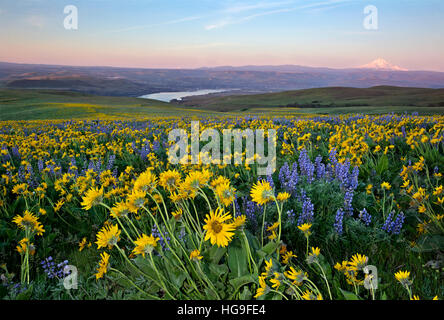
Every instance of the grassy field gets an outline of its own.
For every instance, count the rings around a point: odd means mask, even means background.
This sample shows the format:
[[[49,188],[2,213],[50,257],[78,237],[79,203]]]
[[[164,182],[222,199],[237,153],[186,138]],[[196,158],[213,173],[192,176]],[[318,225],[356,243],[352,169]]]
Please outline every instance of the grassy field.
[[[172,104],[154,100],[124,97],[114,97],[98,96],[73,92],[49,90],[30,90],[0,89],[0,120],[34,120],[57,119],[123,119],[140,118],[156,116],[174,116],[181,115],[186,116],[237,115],[273,115],[342,114],[351,113],[374,114],[414,112],[425,115],[436,114],[444,114],[444,94],[444,89],[418,89],[412,88],[377,87],[366,89],[344,88],[324,88],[255,95],[226,96],[222,97],[206,96],[192,97],[182,104]]]
[[[357,88],[331,87],[323,88],[250,95],[214,96],[199,96],[186,98],[183,104],[191,107],[209,110],[228,111],[254,111],[258,108],[273,108],[273,113],[277,107],[281,107],[281,111],[289,112],[295,109],[299,112],[308,113],[339,113],[362,112],[367,113],[408,112],[417,111],[422,114],[444,113],[444,89],[405,88],[399,87],[375,87],[363,89]]]
[[[121,119],[146,117],[153,116],[167,116],[185,114],[200,114],[203,110],[194,110],[190,108],[177,107],[160,101],[144,99],[123,97],[111,97],[97,96],[79,93],[49,90],[22,90],[0,89],[0,120],[29,120],[52,119]],[[210,111],[204,114],[209,114],[216,113]]]

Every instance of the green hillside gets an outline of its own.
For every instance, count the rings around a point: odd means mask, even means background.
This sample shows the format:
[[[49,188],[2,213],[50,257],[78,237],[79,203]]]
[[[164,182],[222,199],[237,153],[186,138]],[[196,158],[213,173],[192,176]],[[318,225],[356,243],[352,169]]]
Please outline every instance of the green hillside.
[[[174,106],[160,101],[136,98],[120,97],[112,97],[98,96],[67,91],[45,90],[28,90],[0,89],[0,120],[21,120],[54,119],[105,119],[138,118],[152,116],[168,116],[186,113],[191,114],[195,113],[199,114],[203,111],[197,110],[195,111],[190,109],[184,110],[180,107]]]
[[[329,110],[346,108],[347,112],[360,112],[356,110],[373,110],[378,113],[384,112],[390,112],[392,107],[397,112],[405,110],[408,111],[417,111],[423,113],[444,113],[444,89],[434,89],[414,88],[379,86],[366,89],[341,87],[334,87],[310,89],[272,93],[248,95],[210,96],[199,96],[186,98],[182,104],[190,107],[201,108],[208,110],[229,111],[250,111],[251,109],[276,107],[287,108],[297,108],[301,111],[308,111],[304,109],[314,109],[315,112],[324,112]]]

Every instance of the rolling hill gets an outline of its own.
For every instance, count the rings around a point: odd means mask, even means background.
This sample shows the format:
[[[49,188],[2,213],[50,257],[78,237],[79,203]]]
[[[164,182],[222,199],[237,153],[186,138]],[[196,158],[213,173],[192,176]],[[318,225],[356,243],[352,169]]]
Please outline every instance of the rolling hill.
[[[348,112],[355,112],[356,108],[363,107],[368,108],[375,107],[379,108],[387,107],[387,112],[390,111],[388,107],[396,107],[398,111],[404,109],[407,111],[426,111],[442,113],[444,109],[444,89],[408,88],[402,87],[380,86],[365,88],[333,87],[288,91],[273,93],[246,95],[219,95],[197,96],[185,98],[181,101],[175,103],[194,108],[200,108],[208,110],[227,111],[246,111],[251,109],[264,108],[279,108],[320,109],[348,108]]]

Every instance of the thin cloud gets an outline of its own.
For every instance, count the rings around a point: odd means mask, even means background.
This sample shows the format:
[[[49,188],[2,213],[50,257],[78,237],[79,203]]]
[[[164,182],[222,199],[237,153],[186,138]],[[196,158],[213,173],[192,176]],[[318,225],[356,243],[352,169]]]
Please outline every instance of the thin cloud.
[[[114,30],[109,31],[115,33],[131,31],[144,29],[161,26],[177,24],[202,19],[202,17],[198,16],[193,16],[191,17],[187,17],[179,19],[173,20],[168,21],[156,24],[144,25],[133,26],[131,27]]]
[[[205,30],[211,30],[224,27],[230,25],[242,23],[259,17],[276,14],[289,12],[313,8],[313,10],[317,9],[321,9],[325,10],[330,9],[356,0],[332,0],[328,1],[319,2],[295,7],[290,7],[272,10],[258,13],[238,18],[227,18],[220,21],[216,23],[205,26]]]
[[[224,13],[239,13],[247,11],[255,10],[260,9],[268,9],[272,8],[279,7],[293,3],[295,2],[293,1],[283,1],[279,2],[261,2],[256,4],[246,5],[240,5],[229,7],[223,10]]]

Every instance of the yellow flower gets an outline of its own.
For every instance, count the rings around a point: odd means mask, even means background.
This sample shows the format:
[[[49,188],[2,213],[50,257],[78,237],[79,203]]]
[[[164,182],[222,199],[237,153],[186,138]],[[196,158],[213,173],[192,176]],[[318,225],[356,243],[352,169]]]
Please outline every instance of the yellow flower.
[[[270,185],[267,181],[260,181],[253,185],[250,194],[252,198],[252,201],[258,203],[259,205],[263,205],[269,202],[274,200],[274,195],[273,190]]]
[[[101,256],[101,260],[99,263],[99,267],[97,268],[97,272],[95,275],[97,280],[103,277],[106,272],[107,274],[107,272],[109,268],[109,260],[110,256],[108,253],[104,252],[99,256]]]
[[[29,250],[29,254],[34,255],[35,253],[35,247],[33,243],[30,243],[28,238],[23,238],[23,239],[19,241],[19,245],[16,248],[17,251],[21,254],[27,253],[26,252],[26,250]]]
[[[298,225],[298,229],[304,233],[304,235],[309,236],[311,234],[310,229],[312,225],[312,224],[305,223],[303,224],[299,226]]]
[[[145,258],[145,254],[150,254],[157,245],[157,242],[161,239],[152,235],[148,236],[144,234],[142,234],[138,239],[133,242],[137,245],[136,246],[133,250],[134,255],[141,255]]]
[[[98,247],[98,249],[108,247],[110,250],[120,239],[120,235],[121,231],[119,230],[117,225],[106,225],[101,229],[97,235],[97,239],[96,243]]]
[[[266,277],[264,276],[259,276],[259,286],[254,297],[256,299],[261,296],[265,294],[266,292],[267,286],[265,280]]]
[[[391,185],[387,182],[383,182],[381,185],[381,188],[386,190],[390,190],[391,189]]]
[[[368,194],[372,194],[371,193],[373,186],[374,185],[370,184],[368,185],[367,185],[366,189],[366,193]]]
[[[307,263],[310,264],[314,263],[318,261],[318,259],[320,252],[320,250],[317,246],[316,248],[312,247],[310,252],[307,258]]]
[[[231,240],[234,234],[235,227],[233,223],[225,223],[232,218],[229,213],[225,213],[223,209],[217,208],[215,212],[213,211],[206,215],[205,224],[202,229],[206,230],[205,241],[209,240],[213,246],[215,244],[219,247],[226,247]]]
[[[103,198],[103,188],[99,189],[97,187],[95,188],[91,188],[82,199],[83,201],[81,204],[84,210],[88,210],[102,202]]]
[[[85,247],[87,242],[87,238],[85,236],[80,243],[79,241],[79,250],[77,251],[81,252],[84,248]]]
[[[32,232],[36,232],[37,235],[42,236],[45,231],[43,228],[43,225],[39,222],[37,217],[27,210],[23,213],[23,216],[17,215],[12,220],[19,228],[23,230]]]
[[[39,210],[39,214],[42,215],[46,215],[47,213],[45,209],[41,208]]]
[[[200,254],[200,251],[198,250],[193,250],[190,255],[190,260],[198,261],[202,259],[203,258]]]
[[[441,185],[437,187],[436,187],[434,191],[433,190],[433,195],[438,196],[439,194],[440,196],[443,191],[443,186]]]
[[[398,271],[398,272],[394,274],[396,279],[405,287],[411,285],[411,282],[409,278],[410,276],[410,272],[408,271]]]
[[[175,170],[170,170],[160,173],[159,178],[159,185],[166,189],[171,190],[175,188],[180,184],[181,180],[181,176],[179,172],[178,172],[174,169]]]
[[[353,255],[350,263],[349,264],[350,267],[358,271],[363,270],[364,267],[367,266],[368,261],[368,257],[365,256],[358,253],[354,255]]]
[[[280,192],[282,193],[278,193],[277,198],[277,200],[282,202],[288,200],[290,198],[290,194],[286,192]]]
[[[265,260],[264,259],[265,265],[265,270],[267,274],[268,274],[271,269],[273,265],[272,263],[272,259],[271,257],[269,261]]]
[[[274,274],[274,278],[272,279],[270,279],[270,281],[272,284],[272,288],[276,288],[274,289],[278,290],[281,284],[280,279],[279,281],[280,275],[280,274],[276,272]]]
[[[282,261],[284,264],[288,264],[289,260],[292,258],[297,258],[297,256],[292,253],[294,252],[290,251],[288,251],[283,255],[282,260]]]
[[[288,279],[293,280],[293,284],[298,285],[296,286],[301,286],[306,278],[306,274],[304,274],[301,270],[297,271],[292,267],[290,265],[290,271],[285,271],[284,274]]]
[[[241,215],[241,216],[236,217],[233,222],[234,225],[236,229],[238,229],[242,227],[244,225],[246,221],[246,217],[245,215]]]
[[[267,228],[267,231],[272,231],[278,228],[279,226],[279,222],[275,222],[275,223]]]
[[[235,198],[235,194],[236,190],[232,187],[231,187],[229,183],[222,183],[217,185],[215,191],[218,198],[222,203],[224,206],[228,206],[234,202]]]
[[[146,204],[146,192],[142,190],[138,190],[134,189],[131,194],[131,195],[128,196],[126,204],[131,213],[135,213]]]
[[[323,300],[322,296],[323,295],[319,294],[317,296],[312,292],[308,290],[306,290],[302,297],[305,300]]]
[[[175,220],[179,221],[177,220],[180,220],[183,214],[183,211],[180,207],[178,210],[171,213],[175,219]]]
[[[134,184],[134,190],[140,191],[149,192],[154,189],[157,185],[157,179],[156,175],[152,173],[153,172],[149,169],[144,172],[140,174],[140,175],[136,180]]]
[[[114,206],[110,211],[111,211],[110,215],[114,218],[118,218],[127,216],[129,212],[129,210],[128,206],[125,202],[121,201],[117,203]]]

